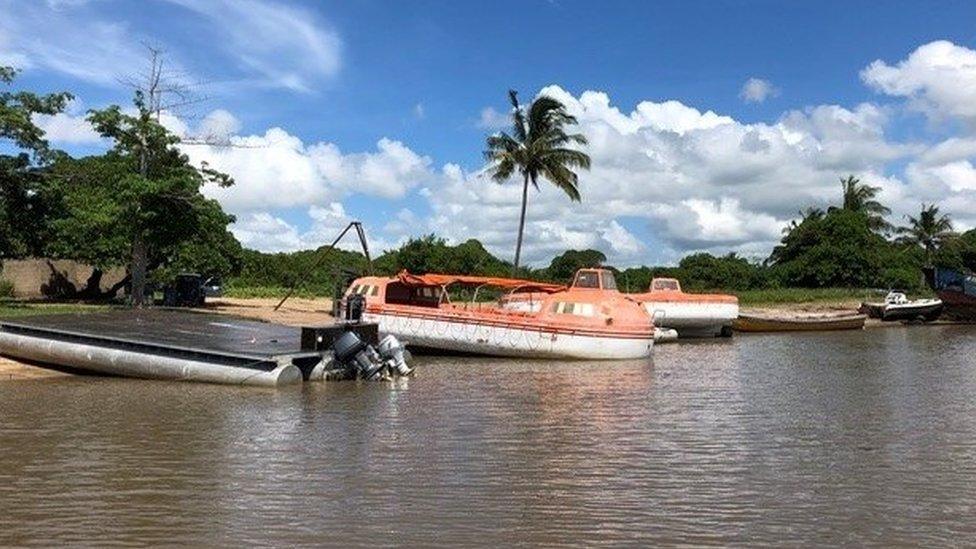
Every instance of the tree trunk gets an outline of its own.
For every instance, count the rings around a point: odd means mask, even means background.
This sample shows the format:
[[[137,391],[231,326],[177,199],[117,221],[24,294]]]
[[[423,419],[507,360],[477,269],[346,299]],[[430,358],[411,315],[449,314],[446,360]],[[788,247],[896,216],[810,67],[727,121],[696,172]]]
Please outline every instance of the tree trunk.
[[[145,291],[148,256],[145,242],[142,234],[137,232],[132,244],[132,253],[130,270],[131,278],[131,297],[132,305],[138,308],[144,307],[145,301]]]
[[[517,241],[516,251],[514,260],[513,277],[517,277],[520,264],[520,259],[526,214],[528,188],[529,182],[529,174],[525,173],[524,176],[524,180],[522,198],[520,220]]]
[[[79,293],[79,297],[87,299],[97,299],[101,297],[101,282],[103,275],[103,271],[99,268],[94,268],[91,274],[87,279],[85,287]]]

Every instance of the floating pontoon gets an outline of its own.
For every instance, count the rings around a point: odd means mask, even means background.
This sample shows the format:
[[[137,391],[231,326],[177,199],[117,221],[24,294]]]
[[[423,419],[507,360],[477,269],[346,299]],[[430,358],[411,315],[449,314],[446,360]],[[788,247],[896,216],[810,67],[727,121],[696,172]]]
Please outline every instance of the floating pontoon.
[[[300,328],[202,313],[161,310],[119,310],[100,313],[52,315],[0,321],[0,354],[20,359],[95,373],[147,379],[182,380],[245,385],[276,386],[297,383],[312,378],[317,367],[320,372],[332,358],[330,343],[343,331],[355,331],[375,345],[375,325],[342,325],[318,328]]]

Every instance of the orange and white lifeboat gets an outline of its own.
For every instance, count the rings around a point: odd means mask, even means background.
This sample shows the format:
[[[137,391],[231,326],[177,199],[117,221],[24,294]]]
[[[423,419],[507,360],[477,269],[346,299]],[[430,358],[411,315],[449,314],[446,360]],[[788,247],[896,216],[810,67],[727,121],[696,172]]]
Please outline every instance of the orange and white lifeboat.
[[[653,278],[649,291],[641,294],[631,294],[631,297],[641,302],[657,326],[675,329],[680,337],[710,337],[731,335],[732,322],[738,317],[739,311],[738,298],[732,295],[712,294],[690,294],[682,291],[678,280],[671,278]]]
[[[413,275],[405,271],[394,277],[366,277],[355,280],[345,294],[361,294],[367,299],[363,320],[378,323],[381,334],[392,334],[414,348],[497,356],[584,359],[636,359],[650,356],[654,340],[654,327],[649,314],[635,301],[617,291],[613,273],[602,269],[585,269],[578,272],[571,287],[514,279],[435,274]],[[470,295],[470,300],[452,302],[449,288],[467,287]],[[479,295],[484,298],[490,288],[508,292],[499,299],[491,302],[479,301]]]

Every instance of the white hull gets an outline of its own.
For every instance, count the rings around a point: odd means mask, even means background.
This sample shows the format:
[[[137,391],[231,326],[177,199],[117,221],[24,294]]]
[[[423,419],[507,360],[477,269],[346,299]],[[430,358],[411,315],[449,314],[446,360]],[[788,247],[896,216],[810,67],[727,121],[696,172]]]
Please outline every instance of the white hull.
[[[424,318],[384,313],[366,313],[363,317],[365,321],[378,323],[381,334],[392,334],[409,346],[437,349],[446,351],[510,357],[587,359],[594,360],[634,359],[650,357],[653,345],[653,336],[628,338],[574,333],[557,333],[540,329],[490,325],[476,323],[454,322],[442,319]]]
[[[739,314],[738,304],[732,303],[684,302],[643,302],[644,309],[652,316],[656,326],[676,329],[680,337],[713,337],[719,335],[724,327],[730,327]]]

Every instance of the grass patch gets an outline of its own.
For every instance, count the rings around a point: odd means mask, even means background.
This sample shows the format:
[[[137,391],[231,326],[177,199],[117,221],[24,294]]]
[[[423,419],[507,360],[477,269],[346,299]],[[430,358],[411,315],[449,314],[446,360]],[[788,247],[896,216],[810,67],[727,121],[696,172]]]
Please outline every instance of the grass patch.
[[[69,303],[42,303],[0,300],[0,318],[13,318],[47,314],[74,313],[86,313],[104,311],[117,307],[112,305]]]
[[[736,293],[741,305],[803,304],[808,303],[845,303],[867,301],[880,301],[885,295],[884,291],[869,289],[835,288],[776,288],[772,289],[765,289],[747,290]]]
[[[230,285],[224,288],[224,296],[231,298],[239,298],[243,299],[254,298],[281,298],[288,294],[288,288],[268,286],[240,286]],[[332,291],[324,288],[316,288],[301,288],[295,291],[291,296],[302,298],[332,298]]]

